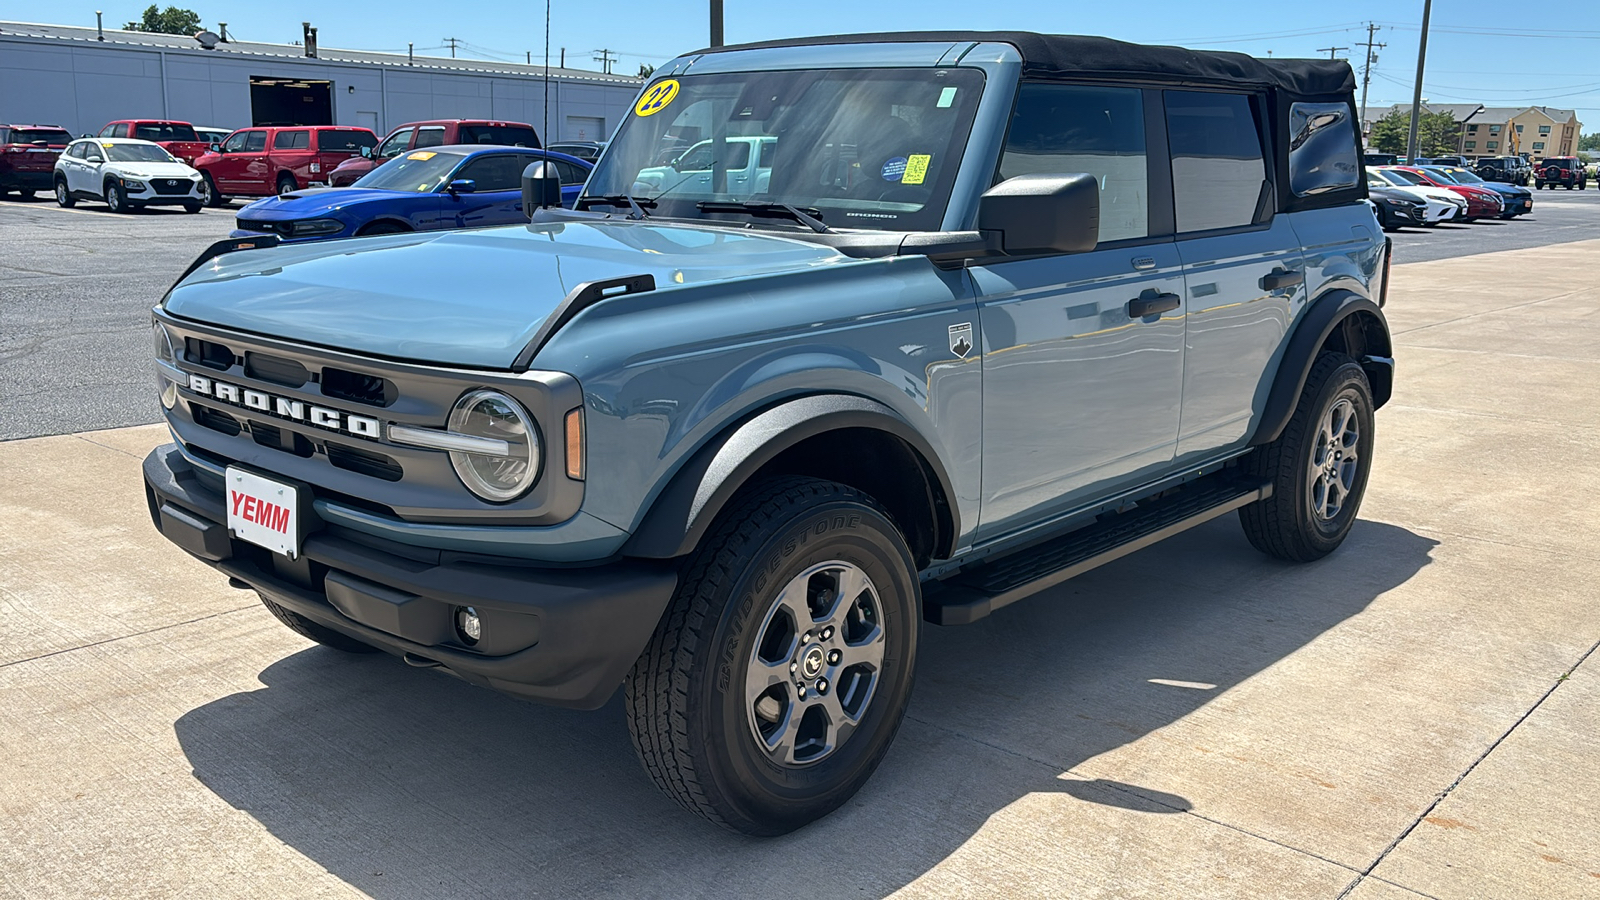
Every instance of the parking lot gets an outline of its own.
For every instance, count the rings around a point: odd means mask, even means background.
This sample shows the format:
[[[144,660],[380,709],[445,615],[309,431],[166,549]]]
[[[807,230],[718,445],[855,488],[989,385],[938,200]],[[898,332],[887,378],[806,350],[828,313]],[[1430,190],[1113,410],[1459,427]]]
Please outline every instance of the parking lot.
[[[1600,438],[1600,191],[1539,193],[1529,218],[1398,232],[1388,312],[1399,365],[1395,399],[1378,414],[1377,460],[1360,521],[1339,553],[1305,567],[1276,564],[1249,548],[1232,516],[1217,520],[966,627],[926,630],[910,714],[882,769],[842,811],[782,839],[740,839],[681,811],[652,786],[632,755],[618,699],[594,714],[530,706],[381,656],[352,658],[309,644],[152,530],[139,479],[140,459],[167,438],[154,396],[148,309],[200,248],[229,231],[233,209],[112,216],[98,206],[0,201],[0,766],[0,895],[21,897],[160,896],[940,897],[1049,896],[1457,898],[1600,896],[1600,658],[1596,605]]]

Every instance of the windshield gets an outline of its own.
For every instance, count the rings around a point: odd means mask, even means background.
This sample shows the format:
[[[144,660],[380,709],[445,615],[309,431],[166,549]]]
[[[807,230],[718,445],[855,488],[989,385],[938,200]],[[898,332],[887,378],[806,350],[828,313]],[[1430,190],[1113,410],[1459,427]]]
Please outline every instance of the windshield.
[[[470,144],[506,145],[533,148],[540,148],[540,143],[533,128],[525,125],[459,125],[457,144]]]
[[[1479,183],[1485,183],[1484,180],[1471,171],[1464,169],[1449,169],[1447,172],[1448,176],[1458,183],[1464,184]]]
[[[434,191],[446,183],[447,178],[463,159],[457,154],[424,150],[408,153],[385,162],[353,183],[352,187],[424,193]]]
[[[190,125],[181,123],[146,123],[136,125],[133,136],[138,139],[156,142],[197,142],[199,139],[195,131]]]
[[[1449,183],[1461,183],[1451,170],[1436,168],[1431,168],[1427,170],[1429,174],[1433,179]]]
[[[72,140],[70,133],[64,130],[50,129],[14,129],[11,133],[11,142],[18,144],[31,144],[38,141],[44,141],[51,145],[65,145]]]
[[[177,162],[177,160],[161,147],[147,144],[113,144],[104,145],[108,159],[112,161],[125,162]]]
[[[1389,169],[1381,173],[1386,179],[1399,186],[1430,186],[1428,182],[1419,175],[1405,170]]]
[[[725,219],[731,213],[700,208],[708,201],[786,204],[813,212],[830,227],[906,231],[939,229],[984,83],[980,70],[956,69],[869,69],[780,71],[691,76],[659,81],[648,87],[611,142],[600,166],[590,175],[578,208],[628,209],[626,200],[608,204],[600,198],[630,193],[639,201],[657,200],[651,216]]]

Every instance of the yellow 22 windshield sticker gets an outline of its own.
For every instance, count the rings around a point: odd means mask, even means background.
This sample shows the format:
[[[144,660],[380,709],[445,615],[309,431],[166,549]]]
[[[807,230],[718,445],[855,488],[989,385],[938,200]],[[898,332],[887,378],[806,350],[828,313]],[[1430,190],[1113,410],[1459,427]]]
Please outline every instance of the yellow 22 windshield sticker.
[[[932,155],[915,154],[908,157],[903,177],[900,183],[910,185],[918,185],[924,182]]]
[[[639,116],[648,116],[660,111],[670,104],[680,90],[680,83],[675,79],[668,79],[656,83],[646,90],[635,105],[635,113]]]

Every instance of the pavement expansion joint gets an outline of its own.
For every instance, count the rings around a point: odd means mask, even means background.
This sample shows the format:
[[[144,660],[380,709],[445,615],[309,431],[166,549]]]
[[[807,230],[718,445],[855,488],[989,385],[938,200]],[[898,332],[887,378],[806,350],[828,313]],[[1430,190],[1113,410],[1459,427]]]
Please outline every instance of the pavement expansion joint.
[[[192,619],[168,624],[148,629],[75,646],[47,652],[26,658],[0,663],[0,670],[43,659],[119,642],[128,639],[177,628],[191,624],[256,608],[256,603],[197,617]]]
[[[1445,788],[1437,794],[1428,806],[1418,814],[1410,824],[1386,846],[1384,850],[1351,882],[1339,896],[1338,900],[1349,897],[1364,879],[1372,877],[1372,873],[1478,766],[1536,711],[1543,705],[1600,646],[1600,641],[1595,641],[1567,670],[1557,677],[1548,689]]]

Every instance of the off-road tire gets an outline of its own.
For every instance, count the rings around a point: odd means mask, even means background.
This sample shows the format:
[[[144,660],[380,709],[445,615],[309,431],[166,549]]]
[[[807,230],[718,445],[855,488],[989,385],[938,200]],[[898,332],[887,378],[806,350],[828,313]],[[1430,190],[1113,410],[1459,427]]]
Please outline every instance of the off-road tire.
[[[220,194],[212,177],[209,173],[203,173],[202,177],[203,181],[201,191],[203,204],[210,207],[221,207],[227,199]]]
[[[76,206],[77,201],[70,191],[64,178],[57,178],[55,188],[55,195],[58,205],[63,208],[72,208]]]
[[[262,596],[261,600],[264,606],[278,619],[292,631],[319,644],[348,653],[361,654],[379,652],[379,649],[321,625],[309,619],[283,607]]]
[[[756,483],[733,500],[685,564],[682,579],[651,641],[625,680],[626,711],[633,743],[649,775],[662,790],[687,809],[729,829],[755,836],[788,833],[840,807],[866,782],[885,754],[902,720],[912,685],[920,617],[919,584],[906,542],[885,510],[869,496],[840,484],[808,478],[785,477]],[[885,650],[878,682],[857,728],[828,755],[804,767],[778,763],[760,750],[747,718],[745,680],[752,652],[776,592],[811,565],[837,559],[861,566],[881,600]]]
[[[1355,360],[1344,353],[1321,353],[1310,372],[1292,418],[1278,438],[1247,456],[1242,465],[1247,472],[1271,479],[1274,495],[1240,509],[1240,520],[1248,540],[1258,550],[1284,560],[1307,562],[1322,558],[1339,547],[1355,521],[1371,467],[1374,425],[1372,392],[1365,373]],[[1343,398],[1352,403],[1358,436],[1356,447],[1358,468],[1349,494],[1337,514],[1324,522],[1312,510],[1311,456],[1316,452],[1317,436],[1326,415]]]

